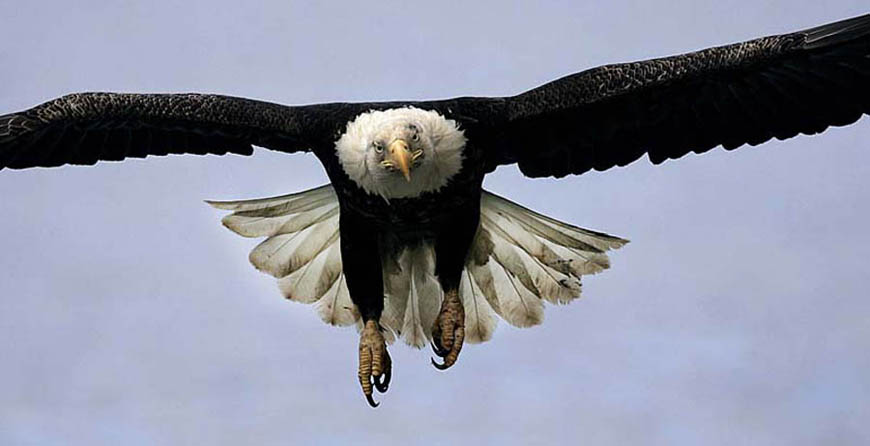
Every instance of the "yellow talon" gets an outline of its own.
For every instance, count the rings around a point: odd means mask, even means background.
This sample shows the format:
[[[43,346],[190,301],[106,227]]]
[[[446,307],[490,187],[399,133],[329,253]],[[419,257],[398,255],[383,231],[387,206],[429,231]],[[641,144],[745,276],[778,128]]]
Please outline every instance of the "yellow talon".
[[[433,349],[436,355],[443,358],[443,363],[439,364],[432,358],[432,364],[440,370],[445,370],[456,363],[464,342],[464,327],[465,319],[464,308],[458,294],[458,290],[451,290],[446,293],[442,305],[441,310],[435,322],[432,330],[433,344]]]
[[[369,404],[376,408],[379,404],[373,400],[373,390],[376,389],[383,394],[388,388],[391,376],[391,360],[386,349],[385,341],[377,322],[373,320],[368,320],[365,325],[360,337],[359,352],[359,365],[358,378],[364,394]]]

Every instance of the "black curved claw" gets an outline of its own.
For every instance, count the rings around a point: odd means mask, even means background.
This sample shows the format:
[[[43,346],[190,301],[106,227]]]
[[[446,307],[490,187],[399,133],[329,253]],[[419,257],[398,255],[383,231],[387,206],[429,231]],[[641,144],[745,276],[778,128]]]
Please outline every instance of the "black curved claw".
[[[434,353],[438,356],[443,358],[444,357],[450,352],[439,345],[437,344],[441,342],[436,340],[436,341],[431,342],[430,344]]]
[[[388,390],[391,378],[391,366],[387,366],[383,374],[379,378],[381,379],[375,378],[374,381],[374,386],[380,393],[384,393]]]
[[[445,364],[440,364],[435,361],[435,359],[430,357],[431,362],[433,366],[439,370],[445,370],[450,367],[451,366],[449,366]]]
[[[373,408],[377,408],[379,405],[379,403],[375,402],[372,395],[366,395],[366,399],[367,399],[369,405]]]

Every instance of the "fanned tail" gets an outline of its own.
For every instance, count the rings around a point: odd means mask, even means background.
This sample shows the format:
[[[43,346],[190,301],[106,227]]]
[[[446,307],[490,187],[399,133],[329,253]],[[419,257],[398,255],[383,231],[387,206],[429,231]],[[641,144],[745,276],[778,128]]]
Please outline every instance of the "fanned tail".
[[[411,248],[406,248],[398,257],[393,267],[385,268],[384,276],[385,290],[385,308],[380,321],[382,327],[391,332],[397,337],[401,337],[407,344],[419,348],[425,346],[431,339],[431,328],[439,312],[443,293],[434,272],[435,266],[434,250],[429,245],[422,245]]]
[[[623,246],[627,240],[563,223],[530,210],[484,190],[481,201],[481,222],[462,274],[460,292],[466,315],[466,342],[477,343],[490,340],[500,317],[516,327],[537,326],[543,319],[543,301],[562,305],[579,297],[582,289],[581,276],[600,272],[610,266],[605,252]],[[342,270],[338,223],[338,200],[331,186],[327,185],[303,192],[265,199],[220,202],[208,201],[215,208],[234,211],[221,220],[227,228],[245,237],[267,237],[250,254],[249,259],[256,268],[278,278],[279,290],[290,300],[314,305],[321,318],[331,325],[361,327],[360,315],[350,298]],[[431,339],[431,329],[441,304],[442,291],[434,271],[434,247],[425,244],[404,249],[395,259],[383,259],[385,303],[380,322],[389,343],[398,337],[413,347],[424,347]]]

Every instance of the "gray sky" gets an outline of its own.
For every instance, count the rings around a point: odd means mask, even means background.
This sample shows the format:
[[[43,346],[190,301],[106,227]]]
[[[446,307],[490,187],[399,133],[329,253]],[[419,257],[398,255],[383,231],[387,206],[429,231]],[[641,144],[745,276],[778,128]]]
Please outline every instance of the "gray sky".
[[[277,195],[320,185],[327,180],[315,157],[258,151],[254,157],[166,157],[82,167],[0,172],[0,444],[141,444],[438,443],[521,444],[549,442],[603,444],[866,444],[870,439],[870,355],[870,300],[866,295],[870,249],[868,193],[870,122],[866,117],[851,127],[728,153],[720,149],[654,167],[644,160],[622,169],[557,180],[525,180],[514,167],[498,169],[485,187],[556,218],[629,238],[633,243],[611,255],[613,269],[585,281],[584,299],[563,307],[547,307],[545,324],[525,331],[500,324],[491,343],[466,346],[457,366],[443,374],[429,366],[429,352],[394,345],[395,381],[378,411],[368,409],[355,381],[357,334],[322,324],[310,307],[283,301],[272,278],[253,270],[246,258],[255,243],[220,227],[220,214],[200,201]],[[22,109],[74,91],[213,92],[291,103],[513,94],[571,72],[603,64],[666,55],[803,28],[865,13],[866,1],[638,1],[525,3],[445,2],[335,4],[276,1],[256,5],[220,0],[173,2],[93,1],[0,1],[0,114]]]

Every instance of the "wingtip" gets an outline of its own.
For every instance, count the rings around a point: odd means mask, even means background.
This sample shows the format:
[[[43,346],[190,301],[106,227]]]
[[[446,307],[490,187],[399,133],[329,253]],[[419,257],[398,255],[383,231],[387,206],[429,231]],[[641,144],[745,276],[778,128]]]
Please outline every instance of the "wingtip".
[[[870,14],[863,15],[815,27],[802,32],[805,36],[805,48],[810,49],[834,45],[870,35]]]

